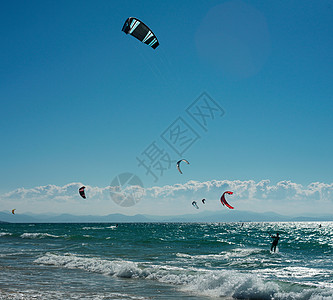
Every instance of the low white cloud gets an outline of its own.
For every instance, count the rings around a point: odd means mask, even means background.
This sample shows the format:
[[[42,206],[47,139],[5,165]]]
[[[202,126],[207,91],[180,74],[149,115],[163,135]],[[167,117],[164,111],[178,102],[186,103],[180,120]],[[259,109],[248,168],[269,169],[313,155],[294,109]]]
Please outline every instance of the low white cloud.
[[[77,182],[67,184],[63,186],[49,185],[27,189],[19,188],[0,196],[0,200],[4,209],[11,210],[14,204],[16,208],[20,207],[21,211],[48,212],[54,212],[59,213],[73,211],[78,214],[99,214],[118,213],[133,214],[140,213],[165,215],[172,214],[193,213],[193,207],[189,204],[194,200],[201,202],[201,198],[207,198],[206,205],[200,205],[202,209],[216,210],[222,208],[219,199],[223,191],[229,190],[234,192],[233,196],[228,196],[228,200],[236,209],[262,212],[267,211],[273,211],[284,214],[319,213],[325,214],[333,210],[333,184],[314,182],[306,186],[289,181],[283,181],[273,184],[268,180],[262,180],[258,182],[251,180],[244,181],[238,180],[213,180],[204,182],[194,181],[188,181],[187,183],[152,187],[143,189],[143,198],[136,205],[129,207],[121,207],[111,200],[109,187],[86,186],[87,199],[82,199],[77,191],[82,184]]]
[[[147,194],[153,197],[165,197],[181,195],[185,194],[189,192],[194,193],[198,193],[202,192],[211,194],[212,193],[220,193],[223,191],[228,189],[233,191],[237,196],[237,197],[245,200],[258,199],[304,200],[308,199],[315,200],[323,200],[324,198],[332,200],[333,183],[329,184],[315,182],[306,186],[288,181],[281,181],[274,185],[271,185],[269,180],[264,180],[257,182],[250,180],[246,181],[234,180],[235,181],[224,180],[220,181],[216,180],[203,182],[195,181],[190,181],[184,184],[178,184],[160,187],[154,187],[146,189]]]

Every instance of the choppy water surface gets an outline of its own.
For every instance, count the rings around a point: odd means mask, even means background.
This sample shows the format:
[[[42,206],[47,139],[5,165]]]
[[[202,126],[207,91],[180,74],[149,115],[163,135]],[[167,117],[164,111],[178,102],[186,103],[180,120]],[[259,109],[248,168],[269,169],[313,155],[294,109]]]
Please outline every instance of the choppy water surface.
[[[320,223],[304,222],[302,223],[243,223],[200,223],[196,224],[182,223],[153,223],[121,224],[117,227],[113,224],[0,224],[0,299],[194,299],[333,299],[333,222]],[[281,238],[276,253],[270,253],[271,234],[280,233]]]

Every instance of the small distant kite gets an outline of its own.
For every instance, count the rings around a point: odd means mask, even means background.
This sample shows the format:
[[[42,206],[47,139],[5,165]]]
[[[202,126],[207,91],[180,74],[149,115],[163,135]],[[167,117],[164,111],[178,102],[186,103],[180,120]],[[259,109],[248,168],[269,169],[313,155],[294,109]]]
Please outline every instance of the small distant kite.
[[[178,161],[177,164],[177,168],[180,173],[183,174],[180,168],[180,163],[183,161],[187,163],[188,165],[189,163],[187,160],[183,159],[182,159]]]
[[[12,212],[12,214],[16,215],[15,214],[15,210],[17,209],[13,209]]]
[[[193,201],[192,204],[196,209],[200,209],[199,208],[196,201]]]
[[[223,205],[224,205],[231,209],[233,209],[235,208],[230,205],[228,203],[225,198],[225,194],[233,195],[232,194],[234,193],[230,191],[225,191],[227,192],[224,192],[220,199],[220,200],[222,204]]]
[[[206,199],[202,199],[202,203],[205,204]]]
[[[80,194],[82,198],[86,199],[85,193],[84,188],[85,190],[85,186],[82,186],[79,190],[79,194]]]
[[[123,26],[122,31],[133,36],[142,42],[148,45],[154,49],[158,47],[159,43],[157,38],[154,33],[150,30],[150,28],[141,21],[136,18],[132,17],[129,17],[125,22]]]

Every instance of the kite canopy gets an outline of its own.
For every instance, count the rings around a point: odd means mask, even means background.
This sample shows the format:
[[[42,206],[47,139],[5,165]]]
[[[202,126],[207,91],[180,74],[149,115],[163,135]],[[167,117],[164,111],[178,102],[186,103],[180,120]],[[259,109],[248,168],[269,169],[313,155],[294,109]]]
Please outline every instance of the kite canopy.
[[[12,214],[15,214],[15,210],[17,209],[13,209],[12,212]]]
[[[202,199],[202,203],[205,204],[206,199]]]
[[[233,209],[235,208],[230,205],[228,203],[225,198],[225,194],[229,194],[231,195],[234,193],[230,191],[226,191],[226,193],[225,191],[221,197],[220,202],[221,200],[222,205],[224,205],[231,209]]]
[[[84,188],[85,190],[85,186],[82,186],[79,190],[79,194],[80,194],[82,198],[86,199],[85,193]]]
[[[133,36],[142,42],[150,46],[154,49],[158,48],[159,43],[156,36],[154,34],[149,28],[147,25],[146,25],[141,21],[136,18],[132,17],[129,17],[125,22],[123,26],[122,31]]]
[[[192,204],[196,209],[200,209],[199,208],[196,201],[193,201]]]
[[[183,161],[187,163],[188,165],[189,163],[187,160],[183,159],[182,159],[178,161],[177,164],[178,171],[182,174],[183,174],[180,168],[180,163]]]

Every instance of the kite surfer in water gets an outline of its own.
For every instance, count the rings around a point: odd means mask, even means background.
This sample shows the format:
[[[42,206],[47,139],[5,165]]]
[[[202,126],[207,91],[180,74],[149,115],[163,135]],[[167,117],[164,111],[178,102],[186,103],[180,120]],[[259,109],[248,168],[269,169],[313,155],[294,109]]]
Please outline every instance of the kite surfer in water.
[[[271,235],[271,237],[273,240],[271,247],[271,251],[275,250],[273,251],[276,252],[276,248],[279,240],[280,239],[279,234],[278,232],[276,235],[276,236]]]

